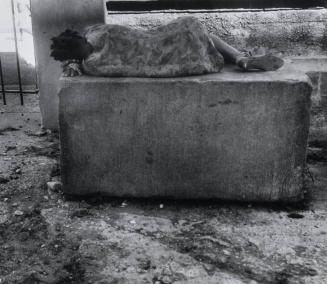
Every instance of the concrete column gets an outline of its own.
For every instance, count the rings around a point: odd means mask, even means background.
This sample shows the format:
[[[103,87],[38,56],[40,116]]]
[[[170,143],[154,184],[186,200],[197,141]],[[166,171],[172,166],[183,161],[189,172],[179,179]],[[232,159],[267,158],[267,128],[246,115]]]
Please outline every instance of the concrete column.
[[[42,117],[44,127],[52,129],[58,128],[58,103],[59,79],[61,72],[60,63],[53,60],[50,56],[50,47],[51,43],[50,39],[58,34],[68,28],[80,31],[86,26],[99,23],[105,23],[105,11],[104,0],[31,0],[32,25],[33,29],[34,40],[40,91],[40,106]]]

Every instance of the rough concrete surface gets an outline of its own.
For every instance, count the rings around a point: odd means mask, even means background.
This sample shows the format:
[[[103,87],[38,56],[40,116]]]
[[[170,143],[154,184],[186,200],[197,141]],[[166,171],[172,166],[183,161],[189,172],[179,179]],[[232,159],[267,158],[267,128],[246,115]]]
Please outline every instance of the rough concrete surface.
[[[285,65],[284,70],[288,72],[302,72],[306,74],[310,78],[313,89],[311,97],[312,101],[312,108],[315,113],[319,113],[324,108],[326,108],[327,98],[327,56],[313,56],[315,57],[300,56],[296,57],[285,59],[286,64]]]
[[[22,128],[16,129],[8,125],[0,130],[0,282],[6,284],[25,283],[78,284],[90,283],[105,284],[113,283],[124,284],[149,283],[163,284],[174,283],[250,284],[303,283],[326,284],[327,238],[326,218],[327,214],[327,175],[325,162],[312,159],[309,166],[315,181],[309,188],[311,196],[305,204],[291,205],[236,203],[213,201],[175,202],[166,200],[106,199],[96,196],[83,200],[69,200],[59,191],[49,191],[46,186],[47,181],[60,181],[58,142],[58,135],[39,130],[38,123],[24,120],[20,115]],[[320,150],[327,150],[325,145]],[[327,140],[316,140],[322,143]]]
[[[200,11],[178,12],[174,11],[164,12],[140,13],[117,13],[113,12],[109,13],[106,19],[107,23],[114,24],[127,25],[136,28],[150,29],[175,19],[178,17],[191,15],[197,18],[207,27],[208,31],[219,36],[237,48],[255,52],[269,51],[289,56],[308,55],[319,55],[326,54],[327,48],[327,9],[315,9],[311,10],[288,10],[260,11],[232,12],[215,10],[207,11]]]
[[[193,198],[215,198],[264,201],[301,199],[304,186],[305,154],[309,124],[310,98],[311,88],[305,75],[297,72],[236,72],[225,67],[223,73],[211,75],[164,79],[109,78],[88,77],[62,78],[63,87],[60,93],[60,131],[63,156],[62,161],[64,191],[68,194],[82,195],[100,193],[111,196]]]

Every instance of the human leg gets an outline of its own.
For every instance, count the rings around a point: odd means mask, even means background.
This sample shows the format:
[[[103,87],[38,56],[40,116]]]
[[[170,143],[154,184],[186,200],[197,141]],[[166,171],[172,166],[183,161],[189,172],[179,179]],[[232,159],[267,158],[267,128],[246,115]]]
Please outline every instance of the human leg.
[[[220,38],[214,35],[210,35],[216,49],[222,54],[226,61],[237,65],[241,68],[247,71],[256,69],[266,71],[274,71],[278,69],[283,66],[284,62],[281,58],[275,56],[270,54],[268,54],[257,56],[248,56],[228,44]]]

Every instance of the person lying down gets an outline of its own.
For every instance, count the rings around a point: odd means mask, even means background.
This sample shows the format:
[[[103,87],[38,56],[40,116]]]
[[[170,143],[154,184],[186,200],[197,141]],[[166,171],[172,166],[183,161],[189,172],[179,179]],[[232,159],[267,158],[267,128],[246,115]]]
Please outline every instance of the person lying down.
[[[208,33],[204,26],[195,17],[181,17],[169,23],[150,30],[145,31],[124,26],[108,24],[95,25],[88,28],[83,36],[74,31],[67,30],[56,37],[52,38],[51,55],[54,59],[62,62],[63,76],[76,76],[84,74],[95,76],[119,77],[173,77],[204,74],[220,72],[226,62],[234,64],[246,71],[253,70],[274,71],[280,68],[284,63],[282,59],[270,54],[258,56],[248,56],[229,45],[217,36]]]

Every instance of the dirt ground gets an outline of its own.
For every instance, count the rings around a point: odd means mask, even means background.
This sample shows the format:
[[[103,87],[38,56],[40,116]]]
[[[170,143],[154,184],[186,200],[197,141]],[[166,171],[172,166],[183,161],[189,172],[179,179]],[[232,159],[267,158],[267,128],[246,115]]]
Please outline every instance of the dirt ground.
[[[20,108],[10,111],[2,110],[0,114],[0,283],[94,283],[98,284],[121,283],[188,283],[239,284],[272,283],[276,284],[303,283],[327,283],[327,246],[327,196],[326,192],[327,178],[327,145],[319,135],[321,128],[313,127],[309,155],[309,169],[314,182],[309,182],[307,200],[300,204],[245,204],[217,201],[198,201],[186,202],[163,200],[136,200],[106,199],[96,196],[83,200],[74,200],[63,195],[60,189],[50,190],[46,182],[60,180],[58,134],[40,130],[40,117],[36,105],[25,107],[25,114]]]

